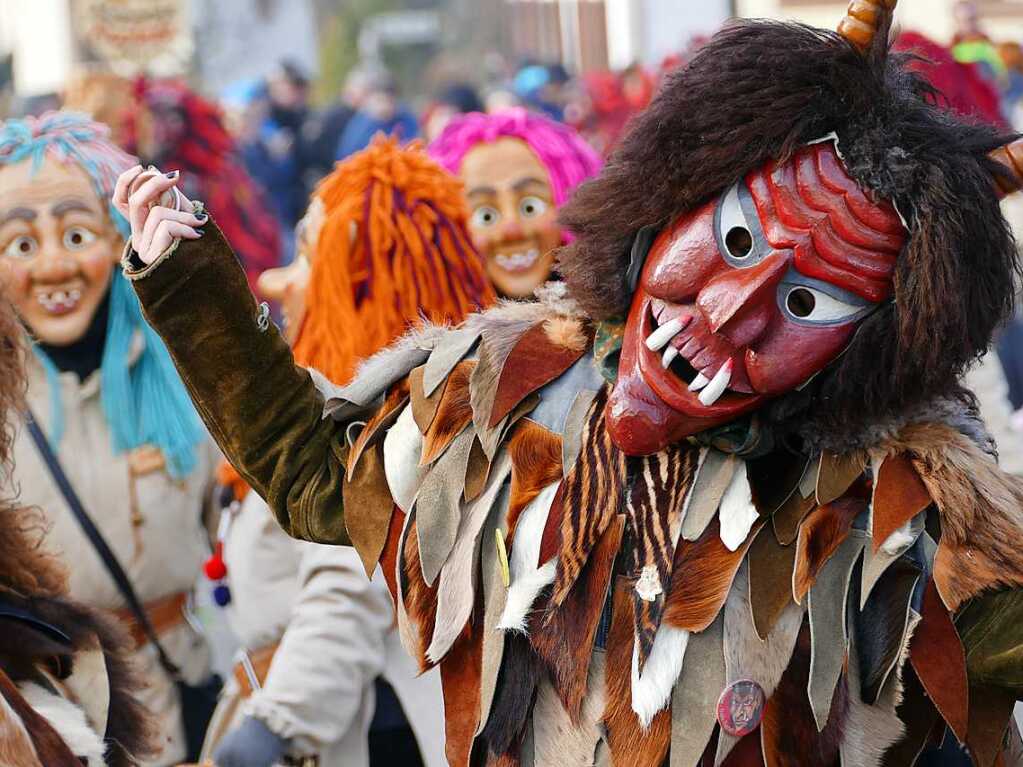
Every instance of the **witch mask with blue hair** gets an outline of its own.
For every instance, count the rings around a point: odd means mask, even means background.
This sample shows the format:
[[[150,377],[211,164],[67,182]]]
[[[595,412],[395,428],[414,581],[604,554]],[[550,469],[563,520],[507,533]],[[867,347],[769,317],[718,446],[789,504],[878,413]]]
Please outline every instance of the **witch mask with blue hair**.
[[[50,393],[50,412],[46,419],[50,443],[59,444],[65,427],[58,375],[72,371],[83,381],[99,370],[102,404],[115,452],[126,452],[146,445],[160,449],[172,477],[187,476],[196,465],[196,451],[205,434],[161,340],[145,323],[133,291],[115,266],[129,229],[128,222],[108,204],[117,176],[136,161],[109,141],[107,128],[73,112],[50,112],[39,117],[0,122],[0,271],[9,297],[32,338],[34,354],[45,371]]]

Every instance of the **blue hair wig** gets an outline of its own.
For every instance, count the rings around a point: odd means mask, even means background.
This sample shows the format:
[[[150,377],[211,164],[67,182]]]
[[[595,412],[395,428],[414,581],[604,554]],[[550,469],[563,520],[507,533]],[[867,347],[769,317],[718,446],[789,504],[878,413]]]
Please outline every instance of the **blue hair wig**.
[[[125,452],[144,445],[155,445],[165,454],[170,475],[179,478],[187,475],[195,468],[198,448],[206,434],[161,339],[145,321],[133,289],[118,269],[111,278],[108,326],[101,366],[101,399],[115,452]],[[123,238],[131,236],[129,224],[110,202],[118,175],[136,163],[134,159],[110,142],[108,128],[80,114],[69,112],[49,112],[39,117],[11,120],[0,123],[0,166],[30,161],[36,171],[47,157],[82,168],[89,177],[100,200],[106,200],[110,219]],[[46,372],[51,398],[50,441],[58,445],[64,430],[63,408],[55,364],[36,346],[34,350]],[[140,355],[132,360],[133,339],[141,335],[144,344]]]

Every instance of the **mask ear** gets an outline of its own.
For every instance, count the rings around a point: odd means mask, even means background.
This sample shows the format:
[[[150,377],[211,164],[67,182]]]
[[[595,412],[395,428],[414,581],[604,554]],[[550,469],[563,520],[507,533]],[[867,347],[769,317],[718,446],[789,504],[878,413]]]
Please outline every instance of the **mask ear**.
[[[642,270],[651,247],[660,231],[659,227],[653,226],[647,226],[639,229],[633,240],[630,256],[630,262],[627,273],[628,284],[630,293],[634,292],[638,284]]]

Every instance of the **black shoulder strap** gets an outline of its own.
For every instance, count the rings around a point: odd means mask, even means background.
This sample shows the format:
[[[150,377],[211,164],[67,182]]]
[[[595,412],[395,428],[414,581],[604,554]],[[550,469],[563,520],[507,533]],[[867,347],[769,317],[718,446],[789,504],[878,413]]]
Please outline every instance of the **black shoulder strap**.
[[[84,508],[77,494],[68,479],[58,459],[32,413],[29,409],[26,413],[26,422],[33,440],[49,471],[84,532],[97,552],[149,641],[156,649],[162,667],[172,676],[176,678],[180,675],[180,670],[168,657],[127,575],[106,541]]]

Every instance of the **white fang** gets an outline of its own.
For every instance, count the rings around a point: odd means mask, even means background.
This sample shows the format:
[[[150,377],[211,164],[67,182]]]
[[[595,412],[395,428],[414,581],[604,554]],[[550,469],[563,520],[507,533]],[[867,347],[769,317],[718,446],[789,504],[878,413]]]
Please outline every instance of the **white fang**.
[[[700,393],[699,400],[704,406],[708,407],[714,404],[724,392],[730,382],[732,370],[732,362],[729,358],[721,367],[710,382]]]
[[[683,324],[681,320],[676,318],[666,323],[650,334],[645,343],[651,351],[658,351],[664,347],[676,334],[682,330]]]
[[[662,356],[662,365],[664,368],[668,368],[672,361],[679,355],[679,351],[675,346],[669,345],[665,350]]]
[[[694,392],[702,390],[711,381],[701,373],[699,373],[688,386],[689,390]]]

